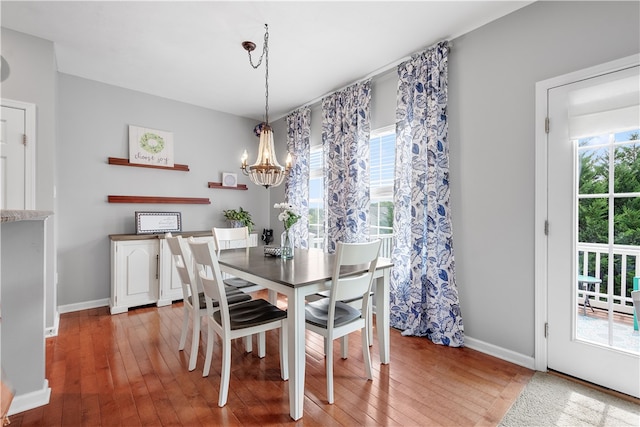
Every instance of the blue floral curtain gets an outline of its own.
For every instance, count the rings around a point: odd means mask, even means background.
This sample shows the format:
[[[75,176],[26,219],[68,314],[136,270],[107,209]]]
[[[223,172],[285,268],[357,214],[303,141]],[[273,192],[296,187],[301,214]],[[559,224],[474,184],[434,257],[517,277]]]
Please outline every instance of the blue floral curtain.
[[[403,335],[426,336],[435,343],[455,347],[464,346],[463,326],[456,283],[449,198],[449,161],[447,112],[448,42],[442,42],[397,66],[399,76],[396,117],[396,154],[394,204],[394,248],[392,254],[393,267],[391,271],[391,325],[403,331]]]
[[[371,80],[368,79],[322,99],[322,140],[326,173],[324,182],[326,195],[325,202],[325,214],[326,228],[324,247],[327,252],[331,253],[335,252],[338,241],[349,242],[367,242],[369,235],[369,151]]]
[[[308,248],[309,179],[310,169],[310,124],[311,112],[309,107],[303,107],[286,116],[287,128],[287,150],[292,156],[292,167],[285,181],[285,200],[293,206],[295,210],[301,217],[291,230],[294,234],[294,247]]]

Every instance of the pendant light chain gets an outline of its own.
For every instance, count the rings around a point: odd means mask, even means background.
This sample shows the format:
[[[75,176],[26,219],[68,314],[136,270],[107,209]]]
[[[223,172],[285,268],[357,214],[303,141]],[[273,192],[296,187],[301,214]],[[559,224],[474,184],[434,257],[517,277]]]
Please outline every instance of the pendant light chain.
[[[260,65],[265,57],[265,68],[266,66],[265,75],[265,122],[268,126],[269,120],[269,105],[268,101],[269,95],[269,85],[268,87],[269,70],[268,40],[269,36],[268,29],[268,24],[265,24],[265,33],[264,38],[263,51],[259,59],[258,63],[254,65],[251,55],[251,50],[248,50],[248,54],[251,66],[256,70]]]

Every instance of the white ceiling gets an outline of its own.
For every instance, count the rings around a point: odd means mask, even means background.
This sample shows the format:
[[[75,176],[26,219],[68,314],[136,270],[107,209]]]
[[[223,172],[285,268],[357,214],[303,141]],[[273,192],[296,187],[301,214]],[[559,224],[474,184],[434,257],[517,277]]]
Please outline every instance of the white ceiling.
[[[250,2],[238,1],[144,1],[140,2],[118,1],[47,1],[39,2],[2,0],[1,5],[1,23],[4,27],[54,41],[58,71],[73,75],[258,120],[264,117],[264,63],[257,71],[252,68],[241,42],[249,39],[257,44],[256,60],[262,51],[265,23],[269,24],[269,93],[270,119],[274,120],[301,106],[365,77],[439,41],[456,37],[531,3],[532,1],[358,1],[351,2],[271,1]]]

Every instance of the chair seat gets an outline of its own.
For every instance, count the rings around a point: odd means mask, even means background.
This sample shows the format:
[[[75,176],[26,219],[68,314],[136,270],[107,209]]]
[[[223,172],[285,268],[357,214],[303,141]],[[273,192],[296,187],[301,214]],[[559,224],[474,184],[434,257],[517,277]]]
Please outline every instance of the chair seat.
[[[287,318],[287,312],[277,307],[262,299],[254,299],[243,303],[229,306],[230,324],[230,330],[236,330],[256,326],[272,322],[276,320]],[[221,314],[217,310],[213,315],[214,320],[221,325]]]
[[[243,279],[235,277],[231,277],[233,278],[224,279],[223,281],[225,285],[233,287],[240,289],[248,287],[258,286],[258,285]]]
[[[235,288],[231,287],[225,288],[228,304],[235,304],[251,300],[251,296]],[[198,294],[199,298],[199,309],[206,309],[206,301],[204,293],[201,292]],[[218,300],[212,300],[213,307],[218,307],[219,305]],[[193,305],[191,296],[189,296],[189,302]]]
[[[306,322],[322,328],[327,328],[328,312],[330,304],[330,298],[324,298],[322,299],[305,304],[305,316]],[[337,301],[335,308],[335,317],[334,326],[339,326],[350,322],[361,317],[361,312],[359,309],[352,307],[345,303]]]

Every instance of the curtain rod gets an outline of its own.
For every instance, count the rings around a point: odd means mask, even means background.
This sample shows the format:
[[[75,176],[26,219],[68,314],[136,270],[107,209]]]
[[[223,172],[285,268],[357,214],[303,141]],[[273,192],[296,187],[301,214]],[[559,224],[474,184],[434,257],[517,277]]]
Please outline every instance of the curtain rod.
[[[421,52],[440,43],[440,42],[432,45],[413,54],[392,62],[368,74],[364,77],[359,79],[340,88],[329,92],[295,108],[277,119],[276,120],[289,115],[295,111],[305,107],[313,105],[319,102],[324,98],[332,94],[343,90],[350,86],[357,84],[371,78],[382,75],[393,68],[410,59],[416,53]],[[453,46],[453,42],[444,40],[448,42],[449,52]]]

